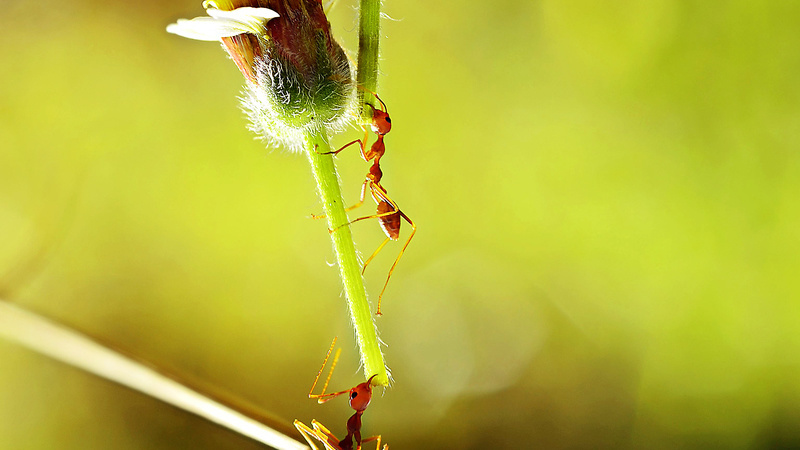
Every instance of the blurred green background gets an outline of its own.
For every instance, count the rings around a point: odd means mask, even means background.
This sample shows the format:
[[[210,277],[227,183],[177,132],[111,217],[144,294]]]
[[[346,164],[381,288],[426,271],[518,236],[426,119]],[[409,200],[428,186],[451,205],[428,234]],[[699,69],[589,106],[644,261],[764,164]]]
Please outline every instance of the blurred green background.
[[[374,400],[365,418],[365,434],[381,433],[392,448],[531,448],[554,449],[613,448],[800,448],[800,27],[800,2],[632,0],[610,2],[501,0],[489,3],[386,1],[380,89],[394,122],[383,161],[384,185],[420,228],[389,285],[378,323],[396,384]],[[236,100],[243,78],[218,45],[169,36],[163,28],[178,18],[202,15],[200,2],[3,1],[0,22],[0,296],[93,335],[169,371],[204,382],[265,409],[284,421],[319,419],[341,436],[350,410],[342,399],[319,407],[305,396],[333,335],[345,349],[331,387],[344,390],[362,380],[325,224],[307,218],[321,210],[305,156],[267,148],[249,132]],[[0,345],[0,449],[256,449],[260,446],[198,418],[3,341]],[[351,150],[338,157],[345,200],[355,202],[367,165]],[[355,1],[342,0],[331,16],[334,32],[350,52],[356,51]],[[374,299],[400,244],[394,244],[366,271],[367,288]],[[366,222],[353,227],[361,254],[369,255],[383,238],[377,224]],[[353,128],[333,139],[339,145],[362,135]]]

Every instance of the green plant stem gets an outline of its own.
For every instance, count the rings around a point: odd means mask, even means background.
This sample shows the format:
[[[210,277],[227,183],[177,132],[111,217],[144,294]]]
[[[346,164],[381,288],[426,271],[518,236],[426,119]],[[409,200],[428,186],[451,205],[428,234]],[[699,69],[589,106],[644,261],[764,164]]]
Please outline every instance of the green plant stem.
[[[320,130],[315,133],[308,133],[306,140],[306,149],[330,230],[335,230],[331,235],[336,257],[344,287],[352,322],[356,332],[356,338],[361,355],[365,378],[378,374],[373,380],[373,385],[389,385],[388,375],[380,348],[376,329],[364,287],[360,261],[357,256],[349,225],[344,226],[348,221],[340,190],[339,182],[332,155],[319,154],[331,151],[325,132]]]
[[[360,0],[359,13],[359,47],[357,63],[357,85],[362,87],[366,90],[358,89],[358,99],[361,106],[361,121],[370,122],[372,115],[372,109],[364,106],[366,96],[371,95],[368,91],[377,92],[378,59],[379,55],[380,31],[380,0]]]

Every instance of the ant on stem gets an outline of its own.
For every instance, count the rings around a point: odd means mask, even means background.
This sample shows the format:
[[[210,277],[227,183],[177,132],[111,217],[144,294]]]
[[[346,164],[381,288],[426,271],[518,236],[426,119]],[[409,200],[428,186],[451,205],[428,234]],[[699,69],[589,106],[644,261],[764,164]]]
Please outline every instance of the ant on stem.
[[[376,315],[381,316],[381,302],[389,281],[394,270],[416,232],[416,226],[412,220],[402,212],[396,202],[389,197],[386,189],[380,183],[382,175],[378,158],[373,163],[362,186],[359,202],[345,209],[346,212],[360,207],[365,201],[368,188],[373,199],[377,205],[377,210],[376,214],[358,218],[337,227],[328,231],[332,233],[344,226],[348,226],[358,221],[377,218],[382,229],[387,237],[365,262],[362,268],[362,276],[370,263],[390,240],[398,240],[401,224],[401,219],[406,221],[413,229],[390,269],[385,283],[379,296]],[[315,220],[325,217],[324,215],[311,215]]]
[[[370,124],[370,127],[377,136],[377,140],[372,144],[369,151],[365,150],[368,138],[369,130],[365,130],[364,138],[355,140],[346,144],[337,150],[321,154],[331,154],[336,155],[348,147],[358,142],[362,158],[367,162],[373,159],[378,162],[385,152],[384,136],[391,131],[391,121],[386,104],[381,100],[377,93],[368,90],[360,86],[361,89],[371,93],[381,103],[382,107],[380,110],[370,103],[365,102],[364,104],[369,106],[373,112]]]
[[[398,240],[401,226],[401,219],[406,221],[413,229],[390,269],[385,283],[379,296],[376,315],[381,316],[381,301],[393,272],[411,241],[417,229],[414,223],[399,207],[396,202],[389,197],[387,191],[380,183],[382,172],[377,159],[372,165],[361,188],[360,201],[344,210],[349,211],[360,207],[365,201],[368,188],[377,206],[376,214],[357,218],[333,229],[329,229],[329,233],[333,233],[341,227],[348,226],[356,222],[369,219],[378,219],[381,227],[387,237],[365,262],[362,268],[362,276],[370,263],[390,240]],[[321,219],[326,215],[312,215],[312,219]]]
[[[341,440],[337,439],[326,427],[316,420],[312,420],[312,428],[297,420],[293,421],[295,426],[314,450],[318,450],[313,440],[317,440],[323,444],[326,450],[353,450],[354,442],[357,450],[361,449],[363,443],[377,441],[376,450],[380,450],[381,435],[362,439],[361,434],[362,421],[361,417],[371,401],[372,390],[371,383],[376,374],[371,376],[367,381],[347,390],[331,393],[325,393],[334,369],[342,349],[337,349],[328,374],[320,394],[312,394],[336,343],[335,337],[308,394],[308,398],[315,399],[321,404],[341,395],[348,394],[349,404],[356,412],[347,420],[347,435]],[[388,444],[384,444],[383,450],[388,450]]]
[[[380,184],[382,176],[380,161],[385,152],[384,136],[391,130],[391,119],[388,113],[388,108],[378,94],[359,86],[363,90],[371,93],[381,103],[381,109],[365,102],[373,111],[370,127],[377,137],[369,151],[364,151],[368,137],[368,130],[365,130],[365,138],[355,140],[334,151],[322,153],[316,152],[322,155],[331,154],[335,155],[355,143],[359,143],[360,152],[363,159],[368,162],[373,159],[373,163],[362,186],[361,194],[359,202],[345,210],[349,211],[364,204],[368,188],[377,206],[377,214],[358,218],[329,231],[332,233],[342,226],[349,225],[355,222],[368,219],[377,218],[380,225],[387,237],[366,261],[362,268],[362,276],[368,265],[390,240],[398,240],[401,222],[402,218],[412,227],[412,231],[389,271],[387,279],[379,296],[376,315],[382,315],[380,306],[382,298],[392,274],[396,266],[416,231],[416,226],[411,219],[402,212],[396,203],[389,197],[385,188]],[[320,215],[311,215],[316,219],[324,217]]]
[[[390,269],[385,283],[378,299],[376,315],[381,315],[381,300],[393,272],[408,246],[416,231],[416,226],[412,220],[402,212],[396,202],[389,197],[387,191],[380,183],[382,175],[378,159],[376,159],[370,169],[362,186],[359,202],[345,210],[349,211],[356,208],[365,202],[366,195],[368,188],[377,206],[377,214],[361,217],[353,220],[330,231],[332,233],[343,226],[347,226],[358,221],[376,218],[387,237],[364,263],[362,270],[362,276],[369,264],[390,240],[398,240],[402,218],[413,228],[411,232]]]

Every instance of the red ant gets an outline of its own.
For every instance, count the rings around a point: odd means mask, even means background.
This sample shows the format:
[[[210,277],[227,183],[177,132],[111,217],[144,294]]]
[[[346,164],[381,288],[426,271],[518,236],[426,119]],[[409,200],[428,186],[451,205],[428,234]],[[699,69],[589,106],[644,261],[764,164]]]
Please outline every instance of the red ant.
[[[376,93],[360,88],[373,94],[377,100],[381,103],[382,109],[375,108],[371,103],[364,102],[373,110],[370,127],[377,136],[377,140],[374,142],[369,151],[365,151],[365,149],[368,138],[369,131],[365,129],[365,135],[363,139],[358,139],[346,144],[337,150],[321,154],[337,154],[355,143],[359,143],[360,152],[363,159],[368,162],[373,159],[378,162],[385,152],[384,136],[391,131],[391,119],[388,113],[388,109],[385,104]]]
[[[377,205],[377,214],[358,218],[332,230],[331,233],[342,226],[348,225],[363,220],[377,218],[380,225],[387,237],[366,261],[363,266],[362,273],[364,273],[368,265],[390,240],[398,240],[402,218],[412,227],[412,231],[390,269],[386,281],[378,299],[376,315],[381,315],[381,300],[393,271],[404,253],[416,231],[416,226],[412,220],[401,211],[397,204],[388,195],[386,189],[379,183],[383,175],[377,158],[370,169],[363,184],[359,202],[345,210],[349,211],[362,205],[365,201],[367,189],[369,189],[373,199]]]
[[[373,110],[370,126],[377,136],[377,140],[371,147],[369,151],[365,151],[368,134],[367,129],[363,140],[357,139],[336,150],[319,154],[337,154],[358,141],[362,158],[366,161],[374,160],[363,184],[359,203],[345,209],[349,211],[362,205],[365,200],[368,187],[377,205],[377,214],[363,217],[347,222],[346,226],[358,221],[373,218],[379,219],[379,223],[387,237],[363,265],[362,275],[368,265],[390,240],[398,240],[402,217],[412,227],[412,231],[390,270],[383,288],[379,296],[376,315],[382,315],[380,307],[382,297],[388,285],[389,280],[396,266],[416,231],[416,226],[399,208],[395,202],[389,198],[386,190],[380,183],[382,176],[380,161],[385,152],[385,146],[383,138],[391,129],[391,119],[388,113],[388,107],[376,93],[359,86],[359,88],[371,93],[381,103],[382,109],[375,108],[372,104],[364,102]],[[312,215],[313,218],[321,218],[325,216]],[[337,228],[329,231],[334,232]]]
[[[295,426],[314,450],[318,450],[313,441],[314,438],[324,445],[326,450],[352,450],[355,441],[356,449],[361,450],[362,443],[377,441],[376,450],[380,450],[380,435],[362,439],[361,434],[361,416],[370,403],[372,394],[371,383],[377,374],[371,376],[367,381],[347,390],[331,393],[325,392],[342,349],[337,349],[329,373],[323,386],[322,393],[318,394],[312,394],[334,347],[337,339],[334,338],[316,378],[308,395],[312,399],[316,398],[319,405],[343,394],[348,394],[349,404],[356,411],[347,421],[347,434],[342,440],[338,440],[327,428],[316,420],[312,420],[312,427],[309,427],[298,420],[293,421]],[[388,444],[384,444],[383,450],[388,450]]]
[[[318,394],[312,394],[335,346],[337,338],[334,338],[316,378],[308,395],[309,399],[316,399],[320,405],[330,400],[343,394],[348,393],[350,407],[359,412],[363,412],[368,406],[371,400],[372,391],[371,390],[371,381],[377,374],[370,377],[367,381],[356,386],[350,389],[332,393],[325,393],[332,375],[341,353],[341,349],[337,349],[329,373],[323,386],[322,393]]]
[[[402,218],[412,227],[412,231],[390,269],[387,279],[379,296],[376,315],[381,315],[381,300],[393,272],[395,268],[408,246],[416,231],[416,226],[412,220],[402,212],[397,204],[389,197],[385,188],[380,184],[382,173],[379,163],[379,159],[375,159],[362,186],[360,200],[354,205],[346,209],[347,212],[362,205],[365,201],[367,189],[369,189],[377,206],[376,214],[355,219],[328,231],[332,233],[344,226],[363,220],[377,218],[380,225],[387,237],[366,261],[362,268],[362,276],[369,264],[390,240],[398,240]],[[317,219],[325,217],[324,215],[311,215],[312,218]]]

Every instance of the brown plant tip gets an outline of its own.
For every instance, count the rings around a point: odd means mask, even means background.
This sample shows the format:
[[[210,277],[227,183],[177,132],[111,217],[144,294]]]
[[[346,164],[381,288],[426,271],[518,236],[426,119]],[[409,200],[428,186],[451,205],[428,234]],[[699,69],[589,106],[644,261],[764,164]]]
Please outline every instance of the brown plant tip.
[[[166,28],[168,32],[195,39],[221,42],[228,53],[247,81],[242,99],[243,107],[250,117],[255,132],[268,139],[289,148],[299,150],[308,134],[324,129],[330,132],[341,129],[352,118],[353,82],[348,57],[332,36],[331,29],[320,0],[206,0],[203,4],[209,17],[200,17],[189,20],[180,20]]]
[[[242,73],[250,82],[255,82],[256,77],[255,66],[256,57],[262,56],[263,51],[258,37],[251,34],[242,34],[235,36],[222,38],[222,42],[231,58]]]
[[[267,32],[265,37],[248,34],[221,38],[228,52],[241,71],[251,82],[256,78],[255,61],[260,57],[264,57],[267,50],[273,51],[273,57],[280,57],[302,72],[304,79],[309,80],[317,64],[319,40],[323,41],[329,54],[336,56],[340,49],[332,36],[330,26],[320,0],[231,0],[232,8],[250,7],[271,9],[279,15],[279,19],[267,22],[266,26]]]

